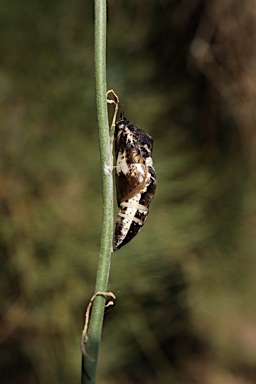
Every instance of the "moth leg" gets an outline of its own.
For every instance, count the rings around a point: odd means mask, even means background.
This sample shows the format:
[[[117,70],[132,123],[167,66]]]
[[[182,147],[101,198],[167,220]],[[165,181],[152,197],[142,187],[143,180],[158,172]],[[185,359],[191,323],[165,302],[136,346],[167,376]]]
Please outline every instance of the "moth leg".
[[[112,147],[113,145],[113,135],[115,127],[116,118],[118,111],[119,98],[117,94],[111,89],[112,90],[108,90],[106,94],[107,98],[107,103],[110,104],[115,104],[115,109],[114,113],[113,118],[110,129],[110,133],[112,138]],[[114,99],[108,99],[108,95],[110,94],[112,95]]]

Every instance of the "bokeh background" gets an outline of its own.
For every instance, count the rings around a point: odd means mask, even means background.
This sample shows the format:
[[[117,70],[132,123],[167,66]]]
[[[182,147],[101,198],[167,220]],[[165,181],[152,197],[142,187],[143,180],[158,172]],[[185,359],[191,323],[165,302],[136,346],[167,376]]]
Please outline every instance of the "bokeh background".
[[[147,0],[108,0],[108,54],[107,61],[108,87],[115,90],[128,119],[154,137],[154,160],[158,181],[157,191],[146,223],[139,235],[129,244],[113,255],[109,287],[117,296],[116,305],[106,313],[100,354],[98,384],[134,383],[211,384],[256,384],[256,238],[255,233],[256,211],[255,176],[256,154],[256,0]],[[94,84],[94,21],[92,1],[43,0],[2,1],[0,7],[0,241],[1,262],[0,293],[1,306],[0,353],[1,384],[79,383],[81,361],[79,345],[85,308],[93,292],[99,254],[101,225],[101,186]]]

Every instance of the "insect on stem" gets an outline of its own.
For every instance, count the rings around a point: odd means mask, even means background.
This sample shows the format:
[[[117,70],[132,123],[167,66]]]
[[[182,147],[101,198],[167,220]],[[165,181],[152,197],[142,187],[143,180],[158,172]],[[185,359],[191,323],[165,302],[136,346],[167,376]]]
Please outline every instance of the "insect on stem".
[[[119,210],[117,218],[114,239],[114,246],[113,251],[116,251],[133,239],[141,229],[148,214],[149,207],[154,197],[156,186],[156,173],[153,166],[152,154],[153,146],[153,139],[149,134],[135,126],[125,118],[123,111],[116,125],[115,132],[116,179],[117,199]]]

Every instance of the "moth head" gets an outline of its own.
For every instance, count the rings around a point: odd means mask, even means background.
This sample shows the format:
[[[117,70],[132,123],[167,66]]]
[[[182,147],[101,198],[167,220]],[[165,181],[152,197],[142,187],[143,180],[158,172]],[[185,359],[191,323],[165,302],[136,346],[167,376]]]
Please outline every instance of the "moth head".
[[[124,111],[121,111],[120,115],[120,119],[118,120],[126,120],[125,116],[124,115]]]

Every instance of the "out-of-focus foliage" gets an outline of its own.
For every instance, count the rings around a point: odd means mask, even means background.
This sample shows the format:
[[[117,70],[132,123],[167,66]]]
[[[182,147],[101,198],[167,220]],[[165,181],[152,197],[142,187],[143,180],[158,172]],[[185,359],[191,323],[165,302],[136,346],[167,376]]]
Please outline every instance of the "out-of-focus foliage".
[[[130,244],[113,254],[109,289],[117,295],[116,307],[106,314],[100,358],[98,381],[103,384],[125,383],[220,384],[256,383],[255,264],[255,188],[256,56],[256,7],[254,0],[166,1],[108,0],[108,87],[116,91],[128,119],[154,136],[154,158],[158,181],[156,196],[146,223],[140,234]],[[0,106],[0,188],[1,312],[0,353],[1,383],[63,383],[78,382],[80,374],[80,356],[79,343],[85,307],[93,291],[99,253],[101,222],[101,191],[94,87],[93,48],[93,3],[85,1],[51,1],[27,0],[18,2],[2,1],[0,8]]]

